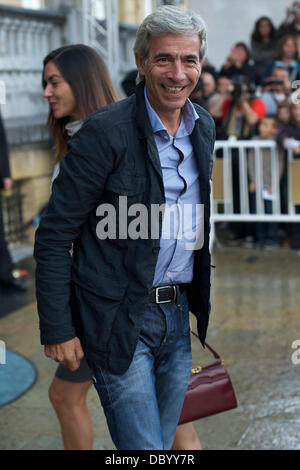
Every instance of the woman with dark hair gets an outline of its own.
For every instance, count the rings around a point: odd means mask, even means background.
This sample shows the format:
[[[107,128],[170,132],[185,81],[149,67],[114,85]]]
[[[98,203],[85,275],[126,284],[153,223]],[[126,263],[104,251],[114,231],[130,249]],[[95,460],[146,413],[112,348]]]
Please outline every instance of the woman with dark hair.
[[[274,26],[271,20],[268,17],[264,16],[258,19],[255,24],[254,29],[251,36],[251,49],[250,47],[251,56],[254,62],[255,72],[255,78],[256,84],[260,84],[264,71],[266,64],[273,59],[276,47],[276,31]]]
[[[67,143],[70,136],[69,129],[78,130],[83,120],[90,114],[102,107],[113,102],[117,101],[118,97],[114,89],[106,67],[104,62],[97,52],[93,49],[87,46],[79,44],[79,45],[64,46],[49,53],[44,60],[43,82],[44,96],[49,101],[50,109],[47,123],[47,127],[54,138],[55,144],[55,162],[58,163],[67,152]],[[77,126],[73,123],[77,121]]]
[[[49,112],[47,126],[54,139],[55,149],[55,168],[52,181],[54,181],[59,172],[59,165],[61,160],[67,152],[68,141],[81,127],[86,117],[100,108],[118,100],[118,98],[103,60],[95,50],[85,45],[73,45],[62,47],[51,52],[44,60],[44,66],[42,80],[44,91],[44,97],[49,101]],[[59,364],[49,390],[49,397],[59,419],[65,450],[87,450],[93,448],[93,425],[87,405],[87,393],[92,383],[92,373],[84,357],[82,358],[79,369],[73,372]]]
[[[286,68],[288,72],[290,81],[299,80],[300,78],[300,63],[298,59],[298,52],[296,40],[293,35],[286,35],[279,39],[273,60],[266,65],[263,77],[263,80],[268,81],[272,76],[274,68],[278,67],[282,68]]]
[[[252,84],[255,80],[255,71],[254,67],[250,62],[250,52],[246,44],[242,42],[239,42],[235,44],[220,71],[219,75],[227,77],[232,79],[237,76],[243,76],[248,78]]]

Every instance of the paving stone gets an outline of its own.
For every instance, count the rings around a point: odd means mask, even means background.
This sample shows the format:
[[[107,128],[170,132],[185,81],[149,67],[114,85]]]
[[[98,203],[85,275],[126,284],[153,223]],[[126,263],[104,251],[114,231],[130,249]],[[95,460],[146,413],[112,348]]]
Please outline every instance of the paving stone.
[[[300,284],[299,257],[291,250],[280,250],[273,252],[235,248],[218,248],[213,251],[213,264],[217,266],[213,271],[211,303],[212,308],[207,340],[221,355],[230,373],[235,389],[239,405],[237,409],[199,420],[195,425],[204,449],[299,449],[300,419],[299,365],[294,365],[291,360],[293,340],[300,339]],[[30,303],[19,309],[20,301],[16,302],[16,311],[0,318],[0,338],[6,342],[6,346],[24,356],[34,363],[38,371],[38,379],[33,388],[13,403],[0,408],[0,449],[63,449],[58,421],[48,398],[48,390],[57,365],[44,356],[39,337],[36,303],[33,298]],[[104,414],[95,390],[92,386],[88,394],[88,405],[94,425],[95,449],[114,449],[107,427]],[[211,354],[201,346],[197,339],[192,338],[193,361],[195,365],[206,364],[212,360]],[[192,316],[192,323],[195,330],[195,321]]]

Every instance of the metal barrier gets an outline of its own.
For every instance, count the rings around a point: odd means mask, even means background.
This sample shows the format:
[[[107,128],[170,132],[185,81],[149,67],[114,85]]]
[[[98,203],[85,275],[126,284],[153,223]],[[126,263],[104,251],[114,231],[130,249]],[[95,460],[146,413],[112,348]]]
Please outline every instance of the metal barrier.
[[[212,178],[211,205],[211,249],[215,239],[215,222],[300,222],[300,214],[295,214],[295,206],[300,204],[300,159],[294,159],[292,149],[288,149],[288,154],[284,162],[287,172],[287,178],[286,182],[287,188],[287,213],[283,213],[281,207],[279,160],[279,151],[276,142],[269,140],[251,140],[247,141],[216,141],[214,152],[214,166]],[[249,172],[248,167],[249,151],[254,156],[255,170],[255,213],[250,208],[249,185]],[[272,194],[268,196],[263,183],[263,153],[267,148],[270,161],[270,167]],[[272,202],[271,213],[266,213],[264,198],[269,198]]]
[[[2,202],[3,221],[4,227],[4,231],[6,240],[9,245],[20,243],[26,239],[24,223],[23,224],[22,205],[22,195],[18,189],[14,189],[13,191],[8,192],[4,192],[0,195]]]

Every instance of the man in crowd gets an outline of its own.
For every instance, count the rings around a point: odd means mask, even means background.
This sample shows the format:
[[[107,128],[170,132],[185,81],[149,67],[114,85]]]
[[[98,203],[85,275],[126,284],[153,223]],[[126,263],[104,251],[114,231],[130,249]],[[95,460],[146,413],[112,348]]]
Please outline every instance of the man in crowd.
[[[265,84],[264,91],[261,97],[266,106],[266,114],[272,115],[276,115],[277,113],[278,104],[283,101],[290,97],[292,89],[292,85],[289,79],[288,72],[285,68],[279,67],[274,68],[272,77],[266,78]]]
[[[188,98],[198,81],[206,48],[206,28],[200,16],[171,6],[163,6],[147,17],[139,28],[134,49],[140,81],[135,94],[92,115],[70,142],[70,150],[62,161],[60,174],[55,181],[49,205],[37,231],[35,248],[38,310],[40,317],[41,338],[47,356],[76,371],[84,353],[94,373],[95,385],[102,403],[111,435],[117,449],[170,449],[172,444],[189,380],[191,369],[189,310],[196,315],[200,340],[204,345],[210,310],[209,193],[215,132],[212,118],[204,109],[193,106]],[[194,215],[181,225],[179,214],[192,206]],[[171,207],[175,207],[172,229],[166,216]],[[195,217],[197,207],[202,205],[204,217]],[[163,205],[165,210],[153,216],[152,210]],[[133,217],[138,211],[142,215],[137,223]],[[73,243],[73,258],[68,254]],[[139,224],[139,233],[133,230]],[[191,233],[196,234],[191,243]]]

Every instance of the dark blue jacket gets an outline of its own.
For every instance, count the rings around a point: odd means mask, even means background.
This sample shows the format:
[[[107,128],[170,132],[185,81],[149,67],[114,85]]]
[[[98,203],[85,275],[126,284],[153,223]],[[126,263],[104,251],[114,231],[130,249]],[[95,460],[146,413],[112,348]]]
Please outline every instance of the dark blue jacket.
[[[71,139],[69,151],[62,161],[59,175],[53,185],[52,195],[45,214],[36,233],[35,258],[37,263],[36,278],[36,287],[42,344],[54,344],[67,341],[77,335],[80,339],[87,359],[117,374],[124,373],[132,360],[154,276],[160,244],[159,239],[120,239],[98,239],[96,232],[100,218],[95,214],[99,204],[108,203],[115,207],[118,221],[119,209],[119,196],[127,196],[127,204],[142,203],[150,210],[151,204],[164,204],[165,200],[161,166],[143,95],[143,83],[137,87],[136,95],[97,111],[86,120],[81,130]],[[199,334],[203,344],[206,335],[210,306],[209,298],[210,292],[209,217],[210,209],[210,181],[215,133],[213,119],[203,108],[195,107],[199,115],[191,138],[200,173],[201,202],[205,204],[205,231],[203,248],[195,252],[194,279],[188,287],[189,308],[197,316]],[[68,254],[74,241],[73,258]]]

